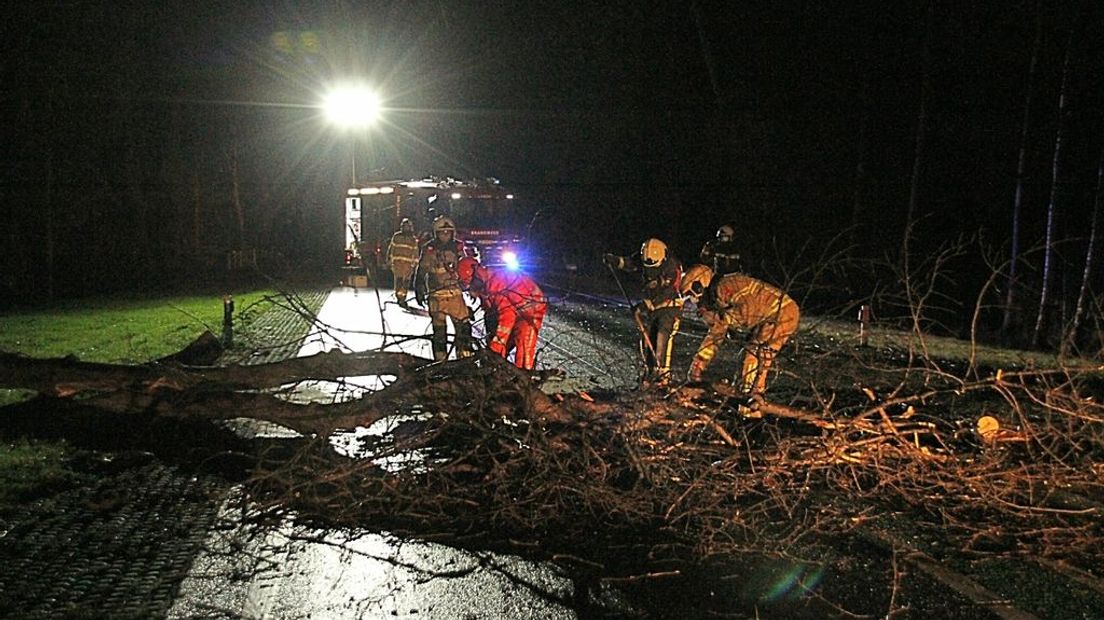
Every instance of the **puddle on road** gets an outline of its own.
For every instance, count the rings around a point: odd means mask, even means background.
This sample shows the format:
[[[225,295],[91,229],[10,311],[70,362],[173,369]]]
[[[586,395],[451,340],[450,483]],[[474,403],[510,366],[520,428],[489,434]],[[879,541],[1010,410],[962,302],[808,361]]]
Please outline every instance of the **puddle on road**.
[[[267,392],[289,402],[300,404],[318,403],[323,404],[333,404],[352,401],[363,397],[372,392],[379,391],[394,381],[396,377],[392,375],[344,376],[335,381],[323,380],[315,380],[284,384]]]
[[[330,437],[330,444],[338,454],[357,459],[368,459],[385,471],[392,473],[409,469],[412,473],[422,473],[426,470],[425,463],[427,456],[427,451],[423,449],[410,449],[398,450],[394,449],[393,433],[409,425],[417,425],[432,418],[432,414],[425,412],[418,408],[413,408],[407,413],[387,417],[367,427],[358,427],[351,431],[335,433]]]
[[[554,564],[531,562],[515,556],[470,552],[441,544],[396,538],[385,533],[366,531],[319,531],[302,528],[289,521],[278,527],[257,528],[242,522],[241,497],[227,498],[220,512],[221,526],[213,529],[183,583],[168,617],[305,618],[415,617],[420,618],[503,617],[576,618],[570,605],[575,591],[571,580]],[[433,417],[427,412],[415,409],[330,437],[334,450],[352,458],[369,458],[388,471],[424,467],[425,455],[418,450],[390,453],[391,436],[406,424],[417,424]],[[306,382],[276,390],[280,397],[293,402],[345,402],[381,388],[393,378],[372,376]],[[249,419],[232,420],[234,431],[251,438],[292,438],[300,434],[275,424]]]
[[[424,463],[426,455],[425,450],[415,449],[397,453],[391,450],[393,443],[389,438],[395,431],[406,425],[419,423],[429,419],[433,416],[415,406],[407,412],[389,416],[370,425],[332,434],[330,438],[330,445],[341,455],[357,459],[368,459],[386,471],[393,472],[413,468],[416,474]],[[382,389],[395,380],[393,375],[346,376],[336,381],[310,381],[284,385],[269,391],[281,399],[300,404],[316,403],[327,404],[350,402]],[[301,436],[296,432],[276,424],[250,419],[237,419],[234,430],[250,438],[283,438]],[[369,450],[369,446],[375,447],[375,451]]]
[[[325,618],[408,617],[442,619],[486,617],[567,619],[577,617],[568,605],[574,591],[571,581],[555,566],[530,562],[514,556],[470,552],[438,544],[399,539],[386,534],[362,531],[322,532],[298,528],[291,523],[259,533],[241,524],[235,502],[227,501],[221,515],[227,525],[220,534],[209,536],[206,550],[195,561],[168,616],[174,619],[201,617],[268,618]]]

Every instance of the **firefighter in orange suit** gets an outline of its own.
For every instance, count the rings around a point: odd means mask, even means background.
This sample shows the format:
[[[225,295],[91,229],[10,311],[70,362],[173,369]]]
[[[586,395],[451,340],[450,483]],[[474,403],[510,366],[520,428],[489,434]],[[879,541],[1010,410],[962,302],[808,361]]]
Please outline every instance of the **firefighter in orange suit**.
[[[387,259],[392,272],[396,300],[401,307],[406,308],[408,304],[406,300],[411,279],[419,254],[418,240],[415,236],[413,222],[408,218],[402,218],[399,230],[392,235],[387,252]]]
[[[435,237],[422,246],[414,278],[414,289],[417,302],[429,310],[432,328],[431,341],[434,361],[444,361],[448,355],[447,319],[452,319],[457,357],[468,357],[471,353],[471,313],[464,301],[456,271],[457,266],[463,255],[463,244],[455,238],[456,227],[452,220],[445,216],[439,216],[433,221],[432,228]]]
[[[506,358],[512,348],[515,352],[514,363],[519,368],[529,370],[534,368],[538,336],[547,308],[547,301],[539,286],[530,278],[522,274],[502,269],[493,269],[480,265],[474,258],[466,257],[461,259],[457,271],[461,285],[479,299],[484,310],[489,350]]]
[[[799,308],[795,301],[778,288],[741,273],[734,273],[716,277],[708,266],[698,264],[689,268],[679,288],[683,295],[696,303],[700,315],[708,326],[708,331],[697,352],[688,372],[688,381],[699,381],[730,329],[745,329],[749,330],[742,370],[741,383],[743,390],[750,396],[761,395],[765,390],[770,366],[783,345],[797,329],[799,321]]]
[[[682,275],[681,263],[674,256],[669,256],[666,244],[660,240],[652,238],[644,242],[638,255],[626,257],[606,253],[602,259],[609,267],[629,272],[640,272],[642,279],[642,301],[633,307],[634,318],[641,334],[640,343],[641,353],[645,362],[645,380],[661,387],[668,385],[670,380],[670,362],[674,338],[678,331],[683,302],[679,292],[679,286]]]

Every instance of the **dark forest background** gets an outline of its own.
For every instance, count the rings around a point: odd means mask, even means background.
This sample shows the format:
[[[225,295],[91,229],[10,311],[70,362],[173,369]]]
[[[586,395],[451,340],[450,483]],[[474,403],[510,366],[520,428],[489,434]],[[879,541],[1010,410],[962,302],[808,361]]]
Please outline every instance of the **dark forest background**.
[[[750,272],[798,288],[809,311],[846,313],[887,296],[909,302],[903,280],[938,281],[940,297],[927,318],[934,329],[965,336],[982,290],[981,334],[988,339],[1047,348],[1070,342],[1099,351],[1102,278],[1093,252],[1100,198],[1099,173],[1104,136],[1104,4],[1087,1],[962,3],[913,0],[895,3],[561,2],[25,2],[4,8],[4,164],[0,177],[0,306],[220,282],[234,269],[231,251],[256,251],[260,268],[271,275],[336,273],[343,247],[342,200],[355,156],[360,180],[438,175],[499,179],[542,216],[541,227],[583,269],[601,277],[597,259],[603,251],[630,253],[648,236],[661,237],[688,264],[721,223],[733,222]],[[356,135],[328,126],[316,105],[329,83],[354,75],[380,86],[388,109],[383,124]],[[886,301],[875,308],[885,318],[909,313]]]

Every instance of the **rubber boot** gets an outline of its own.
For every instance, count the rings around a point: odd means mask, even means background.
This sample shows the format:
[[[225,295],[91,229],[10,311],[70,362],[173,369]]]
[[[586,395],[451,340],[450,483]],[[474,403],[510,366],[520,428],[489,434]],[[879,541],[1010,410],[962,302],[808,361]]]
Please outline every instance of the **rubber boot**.
[[[457,358],[465,358],[473,355],[472,338],[472,328],[470,320],[464,320],[455,322]]]
[[[448,351],[447,336],[440,336],[434,335],[431,339],[431,344],[434,361],[443,361],[447,359]]]

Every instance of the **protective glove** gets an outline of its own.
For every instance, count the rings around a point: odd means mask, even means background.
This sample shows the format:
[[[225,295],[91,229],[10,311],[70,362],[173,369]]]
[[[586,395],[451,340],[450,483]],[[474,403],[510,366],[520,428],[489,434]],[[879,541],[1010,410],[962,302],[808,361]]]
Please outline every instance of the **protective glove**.
[[[707,326],[712,326],[720,320],[719,314],[703,307],[699,301],[697,302],[697,311],[700,318],[705,322]]]
[[[620,257],[616,255],[609,253],[603,254],[603,262],[607,265],[616,268],[620,267]]]

